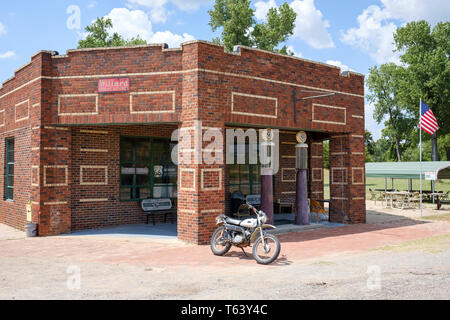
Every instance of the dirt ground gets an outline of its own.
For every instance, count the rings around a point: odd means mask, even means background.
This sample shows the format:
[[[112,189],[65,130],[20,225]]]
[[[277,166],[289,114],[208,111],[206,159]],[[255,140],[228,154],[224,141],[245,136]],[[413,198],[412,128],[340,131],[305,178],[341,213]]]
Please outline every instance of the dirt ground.
[[[300,232],[279,235],[282,247],[279,259],[271,265],[265,266],[259,265],[251,258],[251,248],[247,248],[248,258],[238,249],[234,249],[224,257],[213,256],[208,246],[194,246],[174,239],[76,236],[64,236],[40,238],[26,238],[23,233],[0,224],[0,299],[219,299],[223,300],[252,299],[450,299],[450,221],[436,219],[428,220],[425,216],[450,214],[448,209],[436,211],[431,208],[425,209],[423,219],[417,210],[385,209],[368,202],[368,224],[308,230]]]

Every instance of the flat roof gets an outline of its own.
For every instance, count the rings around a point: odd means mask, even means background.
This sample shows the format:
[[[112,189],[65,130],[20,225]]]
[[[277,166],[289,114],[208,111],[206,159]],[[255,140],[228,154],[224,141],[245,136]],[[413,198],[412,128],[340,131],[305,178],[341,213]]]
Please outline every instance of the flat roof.
[[[421,162],[376,162],[366,163],[366,177],[383,177],[392,178],[415,179],[420,179],[420,171],[422,171],[422,176],[424,176],[425,172],[432,172],[436,173],[438,179],[450,179],[450,161],[425,161]]]

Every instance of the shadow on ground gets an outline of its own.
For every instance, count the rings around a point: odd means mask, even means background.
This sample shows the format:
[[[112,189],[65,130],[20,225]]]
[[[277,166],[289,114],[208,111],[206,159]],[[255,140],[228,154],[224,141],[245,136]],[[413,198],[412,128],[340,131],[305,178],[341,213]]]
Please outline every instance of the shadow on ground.
[[[281,243],[292,242],[300,242],[323,239],[327,238],[361,234],[369,232],[385,230],[409,226],[427,224],[430,222],[418,220],[399,214],[392,214],[376,210],[367,210],[367,223],[363,224],[351,224],[329,228],[324,228],[292,233],[282,234],[278,235]]]

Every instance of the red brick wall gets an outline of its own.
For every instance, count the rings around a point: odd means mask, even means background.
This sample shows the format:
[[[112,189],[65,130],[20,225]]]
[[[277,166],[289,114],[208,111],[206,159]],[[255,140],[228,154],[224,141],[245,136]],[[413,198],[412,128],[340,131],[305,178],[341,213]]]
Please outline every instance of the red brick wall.
[[[12,131],[4,134],[0,134],[0,148],[1,152],[0,161],[1,174],[0,181],[0,190],[1,194],[0,201],[0,222],[21,230],[25,230],[26,218],[26,205],[29,201],[31,182],[31,162],[29,161],[31,154],[31,133],[29,128],[25,128]],[[14,138],[14,152],[15,156],[14,173],[14,198],[12,202],[5,200],[5,163],[6,159],[5,152],[6,148],[4,140],[8,138]]]
[[[30,63],[17,70],[14,76],[5,82],[0,89],[0,210],[0,222],[21,230],[25,230],[26,218],[26,205],[30,200],[35,202],[37,193],[32,193],[33,189],[31,185],[31,167],[38,151],[32,149],[39,146],[38,138],[33,129],[39,121],[39,103],[41,99],[41,83],[39,77],[42,72],[42,54],[33,55]],[[15,138],[15,165],[14,188],[14,201],[5,201],[5,169],[6,151],[5,142],[6,138]],[[34,214],[39,211],[39,204],[33,205]]]
[[[337,183],[331,186],[332,216],[337,220],[338,207],[345,207],[343,220],[349,222],[363,222],[365,217],[363,180],[364,153],[363,142],[353,137],[364,134],[364,77],[353,72],[346,76],[340,75],[338,68],[305,60],[242,47],[238,52],[228,53],[220,46],[199,41],[184,44],[181,49],[164,49],[159,46],[147,46],[128,48],[74,50],[63,56],[52,56],[51,52],[42,52],[32,57],[32,62],[17,72],[14,78],[6,82],[0,90],[0,126],[3,118],[5,125],[0,130],[0,134],[9,135],[14,129],[27,128],[30,132],[28,181],[23,181],[24,198],[29,198],[30,188],[33,202],[33,220],[39,222],[42,234],[55,234],[81,228],[139,221],[136,211],[127,204],[117,203],[105,215],[107,203],[91,205],[75,203],[82,194],[90,191],[73,186],[83,159],[77,152],[79,127],[90,126],[145,124],[149,127],[171,123],[189,131],[197,120],[201,120],[204,127],[217,127],[223,129],[228,126],[263,128],[268,127],[294,131],[306,130],[311,138],[308,142],[318,142],[329,137],[344,136],[344,165],[330,155],[331,166],[337,177],[340,166],[345,166],[346,184]],[[196,243],[207,243],[214,226],[214,217],[225,210],[225,165],[190,164],[180,166],[180,178],[178,228],[179,238]],[[281,144],[281,172],[275,178],[275,199],[293,195],[292,183],[282,181],[292,181],[293,170],[282,170],[293,168],[294,145]],[[130,93],[98,94],[97,89],[98,80],[111,77],[130,77]],[[296,123],[294,119],[293,89],[298,98],[312,94],[301,90],[326,90],[337,94],[331,99],[314,99],[296,104]],[[53,167],[56,174],[70,177],[67,182],[43,185],[45,167],[50,172]],[[0,215],[1,219],[19,227],[24,222],[10,215],[21,215],[23,204],[18,202],[8,212],[9,219]],[[320,191],[321,187],[319,171],[309,170],[310,192]],[[320,167],[320,151],[310,144],[311,169]],[[88,163],[113,163],[118,157],[108,158],[104,155],[87,156]],[[31,187],[31,165],[39,167],[39,184]],[[340,141],[331,137],[330,152],[339,153]],[[113,188],[111,183],[110,189],[95,188],[95,194],[102,197]],[[209,180],[214,174],[223,179],[213,187]],[[292,134],[282,134],[282,141],[295,142]],[[79,126],[68,130],[51,128],[58,125]],[[111,150],[119,147],[108,137],[107,142]],[[116,137],[118,127],[108,127]],[[30,107],[27,112],[24,101],[29,100]],[[107,171],[117,180],[117,173]],[[29,150],[26,144],[17,147]]]
[[[72,129],[72,143],[71,154],[72,158],[71,181],[71,218],[72,230],[80,230],[127,224],[137,224],[145,222],[146,217],[142,212],[138,202],[128,202],[120,201],[120,135],[151,137],[163,137],[170,138],[173,130],[177,129],[177,125],[162,125],[142,126],[126,126],[82,127]],[[104,179],[107,171],[107,181]]]

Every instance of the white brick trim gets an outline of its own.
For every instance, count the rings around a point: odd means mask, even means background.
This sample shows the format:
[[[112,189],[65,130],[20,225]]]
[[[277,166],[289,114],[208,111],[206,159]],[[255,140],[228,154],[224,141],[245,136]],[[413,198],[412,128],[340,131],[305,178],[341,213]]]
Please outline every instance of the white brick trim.
[[[169,91],[162,91],[140,92],[130,92],[130,114],[151,114],[170,113],[175,113],[176,109],[176,93],[173,89]],[[154,95],[157,94],[170,94],[172,97],[172,110],[159,110],[139,111],[134,111],[133,108],[133,96],[148,95]]]
[[[328,105],[319,104],[313,103],[312,106],[312,122],[324,123],[329,124],[346,125],[347,123],[347,108]],[[337,122],[333,121],[319,120],[315,119],[315,107],[317,106],[319,107],[333,109],[344,110],[344,122]]]
[[[98,94],[64,94],[62,95],[58,95],[58,108],[57,112],[58,116],[73,116],[92,115],[98,115],[99,111],[98,110]],[[61,113],[61,98],[74,98],[77,97],[95,97],[96,112],[75,112],[71,113],[67,112],[65,113]]]
[[[271,97],[258,95],[235,92],[232,92],[231,103],[231,112],[232,114],[243,115],[268,118],[278,118],[278,98]],[[275,113],[274,115],[270,115],[258,113],[253,113],[237,111],[234,111],[234,96],[240,96],[253,98],[260,99],[270,100],[275,101]]]

